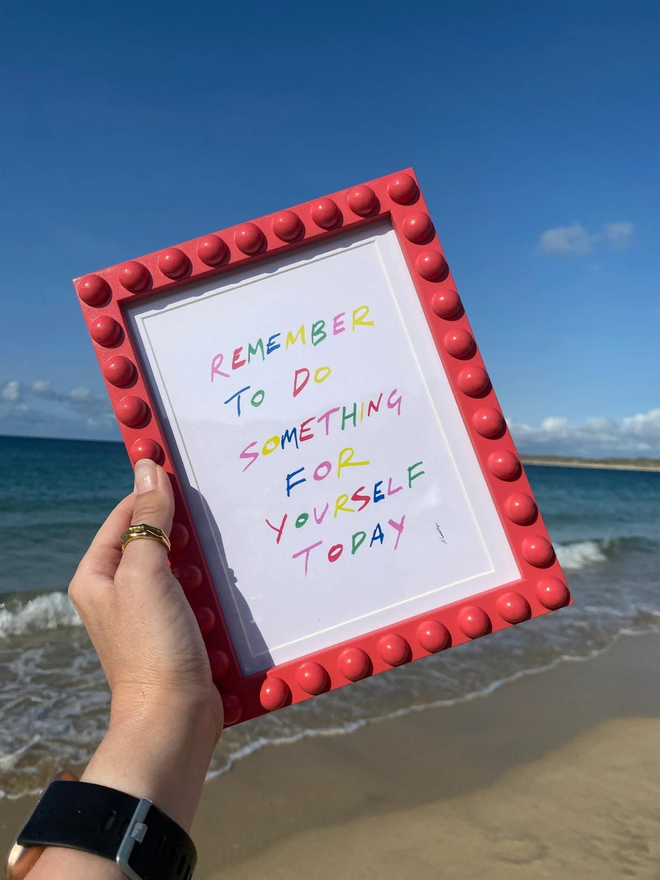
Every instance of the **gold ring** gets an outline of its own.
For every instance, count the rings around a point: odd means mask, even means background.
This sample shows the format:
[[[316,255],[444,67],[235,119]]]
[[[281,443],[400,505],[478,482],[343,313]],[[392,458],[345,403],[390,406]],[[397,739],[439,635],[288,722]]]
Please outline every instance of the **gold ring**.
[[[171,545],[168,537],[162,529],[145,524],[132,525],[122,534],[120,539],[123,553],[127,545],[135,539],[144,538],[156,541],[162,544],[169,554],[171,549]]]

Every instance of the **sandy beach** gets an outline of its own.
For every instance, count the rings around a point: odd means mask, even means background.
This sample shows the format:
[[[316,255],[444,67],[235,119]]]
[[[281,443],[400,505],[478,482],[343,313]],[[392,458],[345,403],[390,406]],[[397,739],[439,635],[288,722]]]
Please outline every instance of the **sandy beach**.
[[[405,878],[472,880],[482,878],[657,878],[660,853],[658,802],[660,722],[656,719],[618,720],[607,722],[535,762],[506,772],[492,786],[419,806],[293,834],[258,857],[220,871],[200,872],[200,876],[229,880],[269,878]]]
[[[657,878],[660,863],[660,690],[657,683],[660,636],[621,637],[612,648],[591,660],[563,662],[550,671],[521,677],[486,696],[453,705],[412,712],[339,736],[318,736],[287,745],[267,747],[238,762],[230,772],[207,783],[193,833],[200,854],[196,877],[202,880],[331,880],[398,880],[405,878],[462,880],[520,878]],[[5,847],[33,800],[0,801],[0,838]]]
[[[548,672],[520,678],[488,696],[457,705],[415,712],[339,737],[321,737],[263,750],[236,765],[232,772],[207,785],[194,831],[201,857],[196,877],[217,880],[309,880],[349,880],[417,878],[421,880],[493,878],[657,878],[660,867],[660,693],[657,682],[660,642],[659,636],[622,637],[611,650],[587,662],[567,662]]]

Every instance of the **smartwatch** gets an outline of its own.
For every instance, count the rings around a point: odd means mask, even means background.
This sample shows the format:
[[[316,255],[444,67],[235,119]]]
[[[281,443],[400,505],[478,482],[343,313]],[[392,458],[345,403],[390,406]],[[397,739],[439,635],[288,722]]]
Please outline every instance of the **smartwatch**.
[[[77,781],[73,774],[64,771],[56,777],[45,790],[9,853],[6,870],[9,880],[23,880],[35,864],[46,847],[55,846],[77,849],[115,861],[120,870],[131,880],[190,880],[196,864],[196,850],[189,836],[180,826],[161,811],[147,798],[141,799],[105,786]]]

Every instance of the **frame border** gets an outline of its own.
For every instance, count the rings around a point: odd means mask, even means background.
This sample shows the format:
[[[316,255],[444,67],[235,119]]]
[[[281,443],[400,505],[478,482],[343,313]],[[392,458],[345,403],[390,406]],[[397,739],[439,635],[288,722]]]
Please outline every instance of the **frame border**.
[[[494,392],[413,170],[406,170],[217,232],[75,279],[74,285],[131,462],[147,457],[163,465],[173,483],[176,511],[171,537],[170,563],[192,606],[207,647],[214,680],[222,695],[227,727],[538,616],[573,602]],[[126,304],[156,295],[382,220],[389,220],[394,228],[439,355],[521,575],[519,580],[347,641],[259,673],[243,676],[224,618],[137,353],[124,312]]]

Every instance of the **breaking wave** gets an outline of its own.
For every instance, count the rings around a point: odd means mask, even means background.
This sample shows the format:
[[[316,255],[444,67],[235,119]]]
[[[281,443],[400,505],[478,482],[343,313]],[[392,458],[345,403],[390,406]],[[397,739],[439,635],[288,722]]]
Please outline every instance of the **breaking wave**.
[[[642,551],[652,551],[651,541],[645,538],[633,537],[620,537],[582,541],[555,545],[556,554],[561,565],[565,570],[578,570],[593,565],[609,561],[627,551],[637,550]]]
[[[54,630],[62,627],[81,626],[82,622],[67,595],[62,592],[52,592],[47,594],[37,595],[27,599],[23,597],[8,599],[0,603],[0,640],[10,637],[40,631]]]

